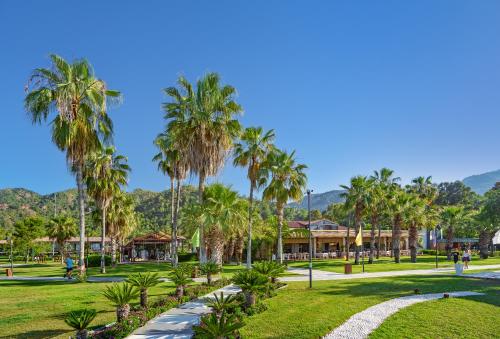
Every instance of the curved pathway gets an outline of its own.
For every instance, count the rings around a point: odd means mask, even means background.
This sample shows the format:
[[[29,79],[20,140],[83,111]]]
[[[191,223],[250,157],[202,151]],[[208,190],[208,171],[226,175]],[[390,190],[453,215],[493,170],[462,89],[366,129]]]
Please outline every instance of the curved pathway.
[[[433,294],[415,295],[392,299],[370,307],[363,311],[353,315],[344,323],[325,336],[324,339],[355,339],[368,338],[369,334],[381,325],[387,318],[401,309],[417,303],[443,298],[443,293],[437,293]],[[481,293],[466,291],[454,292],[449,293],[450,297],[459,297],[484,295]]]

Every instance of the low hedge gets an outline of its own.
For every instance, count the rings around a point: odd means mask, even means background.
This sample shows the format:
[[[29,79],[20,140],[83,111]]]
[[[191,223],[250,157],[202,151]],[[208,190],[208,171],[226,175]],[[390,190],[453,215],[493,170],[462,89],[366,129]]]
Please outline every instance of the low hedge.
[[[178,253],[178,260],[179,262],[183,262],[196,261],[197,259],[197,255],[196,253],[192,253],[182,252],[183,253]]]
[[[91,254],[93,255],[89,255],[86,260],[87,266],[88,267],[100,267],[101,263],[101,255],[99,254]],[[111,264],[111,256],[107,255],[105,257],[105,264],[106,266],[110,266]]]

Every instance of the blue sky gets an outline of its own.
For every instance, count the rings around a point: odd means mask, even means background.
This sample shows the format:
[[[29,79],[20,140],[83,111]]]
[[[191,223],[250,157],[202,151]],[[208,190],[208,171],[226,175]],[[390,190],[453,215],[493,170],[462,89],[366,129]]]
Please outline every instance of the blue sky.
[[[151,159],[155,151],[151,141],[164,127],[160,104],[166,100],[160,89],[174,84],[178,75],[183,74],[193,81],[207,71],[218,71],[225,82],[236,87],[245,112],[241,120],[245,126],[258,125],[276,130],[278,146],[290,150],[295,149],[300,161],[308,165],[309,186],[317,192],[335,189],[355,174],[368,174],[384,165],[391,168],[406,181],[418,175],[432,175],[436,181],[461,179],[466,176],[500,168],[500,136],[497,132],[500,120],[500,1],[257,1],[0,1],[0,58],[1,64],[0,187],[24,187],[43,193],[74,187],[74,180],[67,170],[64,157],[51,142],[48,126],[32,126],[23,109],[24,86],[33,68],[49,66],[48,54],[56,53],[68,59],[86,57],[93,65],[98,76],[106,80],[110,88],[120,90],[124,96],[123,104],[109,112],[115,122],[115,141],[118,151],[128,156],[133,170],[129,187],[162,190],[168,181],[158,173]],[[245,193],[248,185],[243,171],[228,166],[215,180],[224,182]]]

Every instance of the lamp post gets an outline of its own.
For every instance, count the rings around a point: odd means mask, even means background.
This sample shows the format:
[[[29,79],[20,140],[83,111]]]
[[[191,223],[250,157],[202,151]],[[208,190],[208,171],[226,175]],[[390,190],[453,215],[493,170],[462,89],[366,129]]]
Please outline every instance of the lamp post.
[[[441,228],[440,224],[436,225],[434,232],[435,240],[435,260],[436,270],[438,267],[438,240],[437,238],[438,230],[442,229]]]
[[[362,271],[364,274],[365,270],[364,252],[363,234],[364,224],[364,222],[361,222],[360,227],[361,225],[360,233],[361,231],[361,243],[362,261]]]
[[[312,258],[313,254],[312,247],[312,241],[311,220],[311,196],[312,190],[307,190],[308,202],[308,220],[309,240],[309,288],[312,288]]]
[[[9,256],[10,266],[11,272],[13,272],[13,241],[12,236],[10,236],[6,239],[9,241],[10,245],[10,258]]]

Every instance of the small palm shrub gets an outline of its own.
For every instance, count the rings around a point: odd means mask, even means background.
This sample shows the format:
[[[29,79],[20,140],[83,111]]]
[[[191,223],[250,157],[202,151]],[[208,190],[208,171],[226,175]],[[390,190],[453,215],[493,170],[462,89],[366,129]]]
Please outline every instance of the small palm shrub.
[[[97,313],[95,309],[82,309],[84,310],[73,311],[68,314],[65,319],[66,324],[73,328],[77,331],[76,334],[76,339],[86,339],[88,335],[87,329],[90,324],[94,319],[96,317]]]
[[[194,326],[193,329],[195,334],[195,338],[202,338],[206,339],[219,338],[233,338],[239,335],[238,330],[245,325],[233,314],[228,314],[227,312],[223,311],[219,317],[214,312],[208,315],[201,318],[201,322],[199,326]]]
[[[132,276],[127,279],[127,282],[139,289],[140,293],[140,303],[142,308],[147,308],[148,304],[148,290],[149,288],[157,285],[161,282],[157,273],[139,273]]]
[[[237,305],[237,297],[234,295],[229,295],[225,297],[223,292],[220,292],[220,294],[218,297],[215,293],[213,294],[214,298],[210,298],[206,304],[208,307],[212,308],[213,311],[219,318],[222,314],[222,312],[227,311],[231,309]]]
[[[270,279],[272,283],[276,283],[276,278],[285,271],[286,268],[285,265],[279,263],[275,261],[264,261],[256,263],[253,266],[254,270],[266,276]]]
[[[207,262],[200,265],[200,269],[202,274],[207,276],[207,282],[210,286],[212,283],[212,276],[213,274],[217,274],[221,271],[221,267],[216,262],[212,261]]]
[[[125,282],[120,284],[114,282],[111,286],[107,286],[106,290],[103,293],[104,296],[113,303],[116,308],[117,322],[121,322],[129,316],[130,311],[130,307],[129,303],[138,296],[139,292],[135,287],[130,284]]]
[[[233,276],[233,282],[240,287],[245,295],[247,307],[255,306],[256,300],[256,294],[261,291],[265,290],[268,283],[268,278],[255,270],[250,270],[247,269],[240,271]]]
[[[76,279],[76,281],[79,283],[83,283],[87,282],[88,278],[86,271],[81,271],[77,274]]]
[[[190,277],[191,273],[190,270],[186,269],[183,265],[179,265],[179,266],[175,268],[171,271],[169,275],[169,279],[176,285],[176,295],[178,299],[181,299],[184,295],[184,291],[187,285],[193,281]]]

